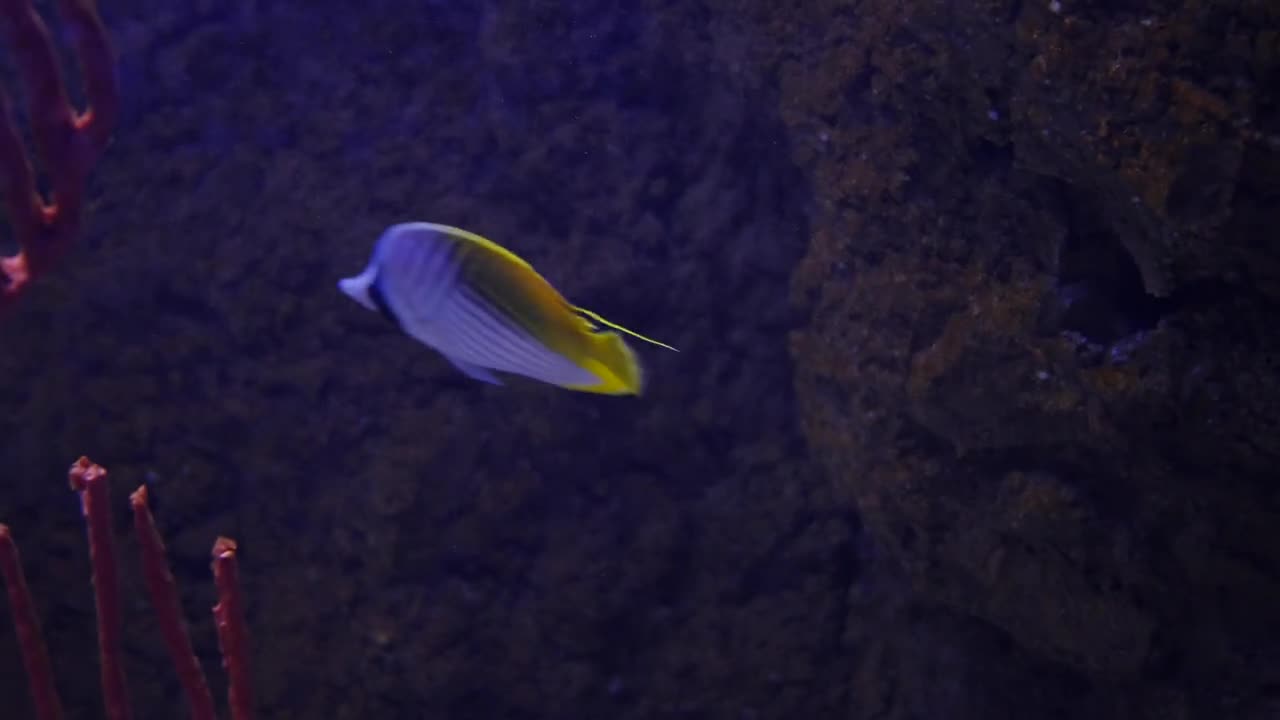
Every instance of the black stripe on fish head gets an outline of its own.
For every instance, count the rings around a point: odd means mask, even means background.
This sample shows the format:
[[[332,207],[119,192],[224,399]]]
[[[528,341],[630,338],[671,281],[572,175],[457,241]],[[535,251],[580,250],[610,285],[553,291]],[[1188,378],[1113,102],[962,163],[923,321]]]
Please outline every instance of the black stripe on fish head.
[[[370,299],[378,310],[381,315],[390,321],[403,331],[403,326],[399,319],[391,309],[386,300],[380,284],[380,274],[374,278],[368,289],[368,294]]]

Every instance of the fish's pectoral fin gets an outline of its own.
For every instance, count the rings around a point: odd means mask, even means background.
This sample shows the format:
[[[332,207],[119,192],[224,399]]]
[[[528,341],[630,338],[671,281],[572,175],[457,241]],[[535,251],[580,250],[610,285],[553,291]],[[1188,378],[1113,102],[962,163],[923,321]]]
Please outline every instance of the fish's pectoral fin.
[[[590,321],[595,323],[600,326],[614,330],[639,339],[646,342],[675,352],[680,352],[677,348],[648,337],[606,320],[596,313],[587,309],[577,306],[571,306],[572,310]],[[596,332],[599,328],[591,328]]]
[[[460,372],[475,380],[494,385],[501,386],[504,384],[500,379],[489,370],[480,366],[464,362],[446,355],[445,356]]]

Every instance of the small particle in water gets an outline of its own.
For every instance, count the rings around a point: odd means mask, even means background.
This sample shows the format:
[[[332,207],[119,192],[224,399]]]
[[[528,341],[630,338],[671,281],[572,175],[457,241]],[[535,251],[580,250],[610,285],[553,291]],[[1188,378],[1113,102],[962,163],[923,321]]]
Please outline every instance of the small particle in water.
[[[1055,14],[1060,14],[1062,10],[1062,6],[1059,0],[1051,0],[1049,4],[1049,10]]]
[[[998,121],[1000,117],[999,111],[993,109],[988,111],[987,115],[990,120],[994,121]]]
[[[1041,381],[1047,381],[1051,376],[1047,371],[1041,370],[1036,372],[1036,378]]]

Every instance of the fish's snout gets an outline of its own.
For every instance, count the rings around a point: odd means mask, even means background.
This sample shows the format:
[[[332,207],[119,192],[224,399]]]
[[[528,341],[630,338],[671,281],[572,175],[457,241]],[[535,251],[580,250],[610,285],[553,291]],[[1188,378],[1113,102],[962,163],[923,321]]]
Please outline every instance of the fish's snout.
[[[366,274],[354,277],[341,279],[337,284],[339,289],[345,294],[368,309],[373,310],[377,309],[369,293],[370,279]]]

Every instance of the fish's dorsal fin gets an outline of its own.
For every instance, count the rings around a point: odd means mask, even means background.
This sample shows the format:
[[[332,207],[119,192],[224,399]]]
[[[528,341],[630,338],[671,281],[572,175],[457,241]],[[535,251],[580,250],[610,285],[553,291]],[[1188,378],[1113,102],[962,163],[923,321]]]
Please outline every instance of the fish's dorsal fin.
[[[637,338],[646,342],[676,352],[680,352],[677,348],[645,336],[621,326],[606,320],[596,313],[578,306],[571,306],[573,311],[600,325],[611,329]]]
[[[462,242],[485,249],[516,265],[531,269],[530,263],[512,251],[485,237],[467,230],[454,226],[432,223],[417,223],[417,225],[449,236],[456,242]]]

